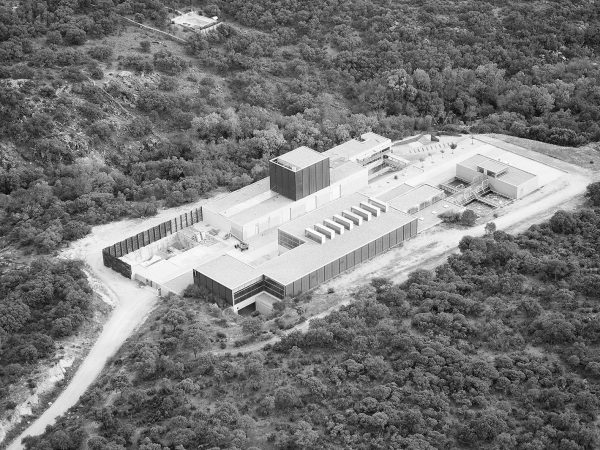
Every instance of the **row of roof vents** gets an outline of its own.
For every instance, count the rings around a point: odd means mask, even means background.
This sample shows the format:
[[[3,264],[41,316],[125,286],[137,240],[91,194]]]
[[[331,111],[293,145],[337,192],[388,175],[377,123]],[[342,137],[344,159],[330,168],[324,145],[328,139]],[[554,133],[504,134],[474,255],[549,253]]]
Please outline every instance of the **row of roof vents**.
[[[339,214],[334,215],[331,219],[324,219],[322,224],[318,223],[311,228],[305,228],[305,236],[320,244],[324,244],[327,239],[334,239],[336,235],[341,235],[346,231],[352,230],[354,226],[360,226],[365,221],[370,221],[373,217],[377,217],[388,210],[388,204],[375,198],[368,198],[368,200],[359,203],[359,206],[353,206]]]

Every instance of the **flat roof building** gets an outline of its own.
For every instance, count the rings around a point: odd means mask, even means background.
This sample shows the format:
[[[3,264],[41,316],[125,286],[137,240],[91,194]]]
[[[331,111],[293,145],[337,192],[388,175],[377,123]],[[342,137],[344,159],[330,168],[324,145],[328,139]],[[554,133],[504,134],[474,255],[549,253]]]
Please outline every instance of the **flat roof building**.
[[[360,137],[321,153],[306,147],[301,147],[268,161],[270,176],[231,193],[214,198],[206,204],[166,221],[151,220],[154,225],[103,249],[103,264],[126,276],[156,288],[160,294],[168,292],[181,293],[191,281],[221,298],[236,311],[256,302],[257,309],[268,312],[278,299],[297,296],[378,255],[440,222],[439,213],[445,210],[461,209],[472,200],[503,204],[486,196],[490,189],[507,197],[520,199],[554,176],[550,168],[523,156],[492,148],[467,147],[459,150],[467,153],[442,159],[436,167],[411,167],[386,177],[379,177],[382,164],[389,170],[403,169],[410,161],[399,158],[390,165],[391,141],[373,133],[365,133]],[[402,142],[416,144],[428,139],[419,136]],[[444,200],[445,192],[429,183],[439,183],[451,196]]]
[[[271,161],[289,168],[294,171],[298,171],[322,161],[329,157],[305,146],[302,146],[280,156],[273,158]]]
[[[270,189],[287,197],[292,200],[299,200],[329,186],[330,184],[330,166],[329,157],[315,151],[307,147],[301,147],[278,157],[274,158],[269,161],[269,169]]]
[[[201,15],[194,11],[189,11],[191,12],[184,13],[171,19],[171,23],[196,31],[200,31],[211,27],[218,23],[218,17],[208,17]]]
[[[231,234],[241,240],[246,240],[283,224],[343,196],[350,194],[368,186],[368,169],[351,161],[339,162],[330,167],[330,157],[304,146],[273,159],[269,163],[270,176],[210,202],[203,207],[204,221],[216,228]]]
[[[417,218],[394,209],[383,210],[379,205],[384,203],[355,193],[331,202],[279,227],[278,240],[293,240],[293,245],[282,245],[282,253],[254,267],[244,263],[229,255],[225,255],[195,268],[194,279],[196,284],[225,299],[237,310],[244,307],[257,293],[265,291],[278,298],[292,297],[308,291],[337,275],[398,245],[417,234]],[[343,228],[334,220],[334,216],[341,216],[345,211],[358,210],[367,211],[363,208],[379,212],[349,229]],[[307,229],[322,233],[323,239],[318,242],[306,235]]]
[[[538,177],[536,175],[500,161],[480,154],[477,154],[457,164],[457,177],[471,183],[476,179],[482,177],[486,177],[492,190],[509,198],[518,199],[532,192],[538,188]]]

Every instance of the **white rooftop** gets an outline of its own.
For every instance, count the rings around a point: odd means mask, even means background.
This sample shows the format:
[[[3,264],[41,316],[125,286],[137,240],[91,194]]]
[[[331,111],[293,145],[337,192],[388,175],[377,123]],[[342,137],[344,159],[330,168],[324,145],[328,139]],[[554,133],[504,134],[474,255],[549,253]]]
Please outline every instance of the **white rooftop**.
[[[172,19],[171,19],[173,23],[184,26],[194,28],[203,28],[213,24],[219,20],[216,18],[211,18],[203,16],[196,12],[192,11],[187,13],[182,14]]]
[[[215,281],[224,286],[231,289],[236,288],[261,276],[262,272],[234,257],[228,254],[225,254],[221,256],[197,267],[196,270]]]
[[[353,139],[341,144],[326,151],[324,154],[332,158],[343,158],[349,160],[362,154],[382,144],[387,143],[391,144],[391,140],[372,132],[368,132],[361,135],[360,139]]]
[[[512,185],[516,185],[517,186],[531,179],[536,177],[536,175],[513,166],[481,154],[477,154],[469,158],[458,163],[473,170],[476,170],[478,166],[481,167],[498,172],[505,169],[507,171],[496,178]]]
[[[310,166],[327,158],[324,154],[318,152],[305,146],[302,146],[271,160],[283,166],[290,166],[291,170],[297,171]]]

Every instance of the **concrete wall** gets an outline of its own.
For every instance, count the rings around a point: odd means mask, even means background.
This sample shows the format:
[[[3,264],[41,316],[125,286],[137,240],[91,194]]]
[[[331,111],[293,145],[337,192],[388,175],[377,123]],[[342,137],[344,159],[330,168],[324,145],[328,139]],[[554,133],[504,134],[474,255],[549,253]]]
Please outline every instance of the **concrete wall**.
[[[539,181],[537,175],[536,177],[531,179],[524,183],[518,186],[517,197],[519,199],[529,194],[539,188]]]
[[[369,180],[368,170],[365,169],[343,179],[338,181],[334,186],[339,185],[341,189],[341,195],[345,196],[358,191],[364,187],[368,186]]]
[[[478,176],[482,174],[473,169],[471,169],[467,167],[460,164],[457,164],[456,169],[456,177],[462,179],[466,181],[471,182]]]
[[[203,207],[203,221],[211,226],[220,230],[226,233],[230,232],[235,235],[238,239],[244,239],[241,235],[239,236],[235,234],[236,230],[235,227],[232,227],[232,221],[228,218],[222,215],[208,207]]]
[[[509,198],[516,199],[518,194],[518,187],[514,185],[505,182],[500,179],[497,179],[489,177],[490,186],[492,190],[500,194]]]

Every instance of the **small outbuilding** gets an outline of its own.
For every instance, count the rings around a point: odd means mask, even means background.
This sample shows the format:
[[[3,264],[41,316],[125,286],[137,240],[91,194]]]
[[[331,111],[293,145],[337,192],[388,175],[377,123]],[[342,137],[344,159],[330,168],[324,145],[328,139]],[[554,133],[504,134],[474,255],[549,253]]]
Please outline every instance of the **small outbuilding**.
[[[492,190],[506,197],[514,199],[519,199],[534,191],[539,187],[539,183],[537,175],[531,173],[489,157],[478,154],[457,164],[456,177],[470,183],[479,178],[486,177]]]

